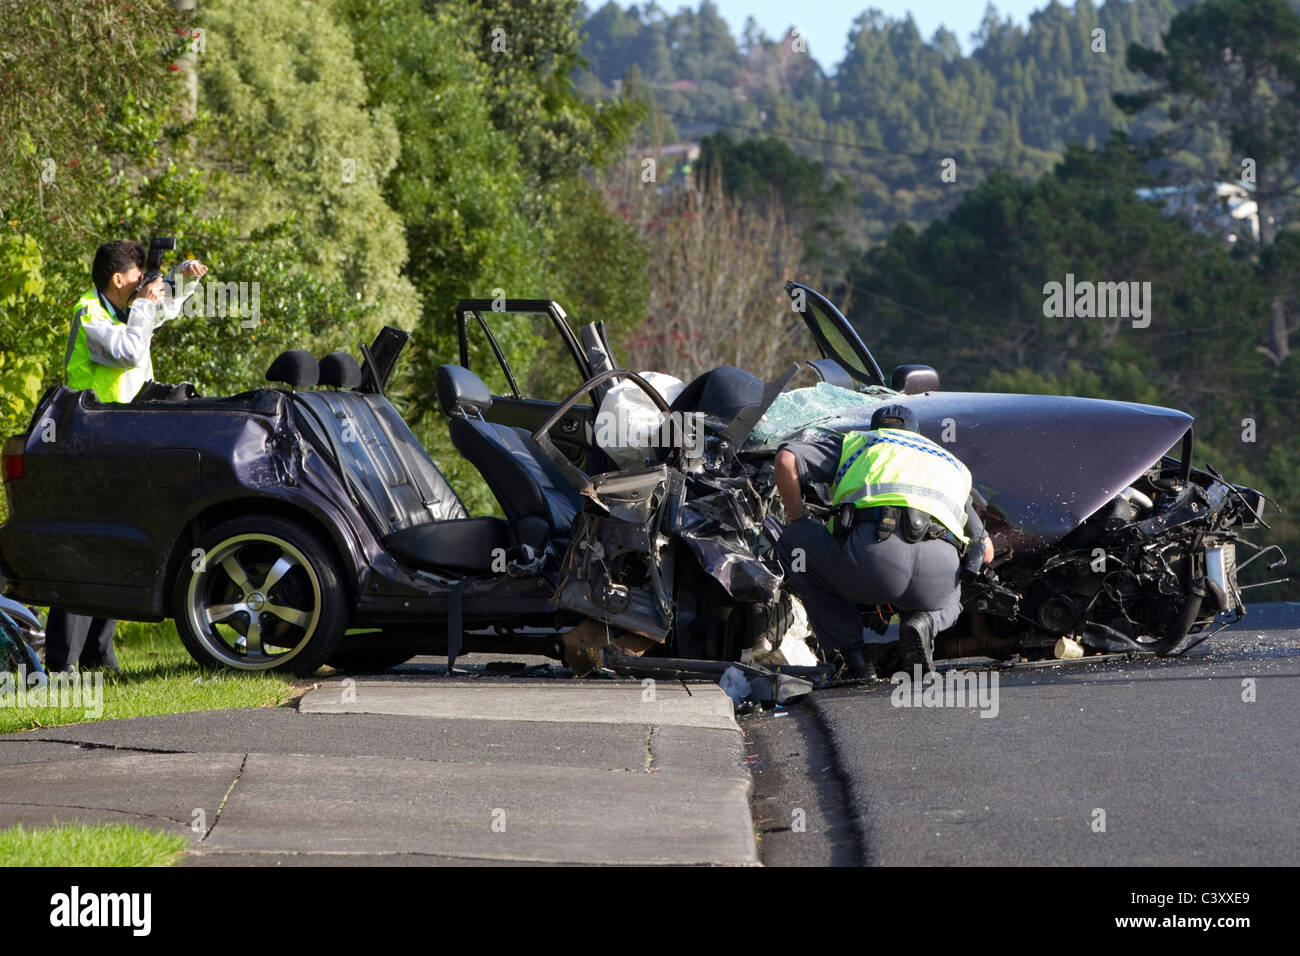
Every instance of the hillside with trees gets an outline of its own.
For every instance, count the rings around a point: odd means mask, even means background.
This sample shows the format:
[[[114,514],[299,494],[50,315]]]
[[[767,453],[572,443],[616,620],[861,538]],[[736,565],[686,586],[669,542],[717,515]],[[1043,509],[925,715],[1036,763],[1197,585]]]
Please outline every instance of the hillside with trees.
[[[1114,105],[1111,94],[1135,90],[1141,82],[1124,64],[1129,43],[1152,44],[1189,0],[1079,0],[1072,10],[1054,0],[1030,16],[1027,29],[999,17],[991,4],[966,55],[954,35],[942,29],[925,39],[911,18],[893,19],[871,9],[857,16],[841,50],[813,50],[797,31],[771,39],[751,19],[735,39],[714,5],[706,0],[695,10],[685,7],[672,14],[654,2],[624,8],[611,1],[591,11],[581,52],[591,67],[582,87],[592,93],[626,88],[653,101],[681,137],[698,139],[721,131],[739,139],[757,135],[781,139],[801,156],[822,163],[830,179],[847,179],[858,192],[856,221],[848,236],[858,247],[882,238],[899,222],[919,226],[951,210],[963,192],[999,169],[1021,178],[1047,173],[1073,142],[1100,148],[1114,129],[1142,138],[1165,129],[1166,119],[1156,113],[1131,118]],[[955,161],[955,182],[941,179],[941,162]],[[832,73],[820,64],[841,61]]]

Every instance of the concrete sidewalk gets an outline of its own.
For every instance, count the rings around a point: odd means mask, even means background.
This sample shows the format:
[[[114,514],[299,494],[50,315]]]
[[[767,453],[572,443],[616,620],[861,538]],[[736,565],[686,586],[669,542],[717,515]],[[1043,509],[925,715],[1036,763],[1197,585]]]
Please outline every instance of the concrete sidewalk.
[[[639,682],[592,682],[436,676],[416,671],[373,679],[330,679],[289,708],[198,712],[73,725],[0,737],[0,827],[75,821],[123,821],[179,832],[191,838],[191,865],[665,864],[748,865],[757,863],[741,734],[727,698],[716,685],[656,684],[650,696]]]

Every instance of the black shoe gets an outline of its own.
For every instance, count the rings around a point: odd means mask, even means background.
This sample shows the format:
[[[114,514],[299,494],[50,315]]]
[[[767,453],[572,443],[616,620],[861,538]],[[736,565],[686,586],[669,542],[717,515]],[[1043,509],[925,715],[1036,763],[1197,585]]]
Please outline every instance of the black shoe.
[[[933,654],[933,625],[928,615],[916,614],[904,618],[900,626],[900,652],[908,664],[922,664],[925,672],[934,671]]]
[[[873,680],[877,678],[877,672],[864,644],[848,647],[839,651],[842,663],[840,675],[845,679],[864,680]]]

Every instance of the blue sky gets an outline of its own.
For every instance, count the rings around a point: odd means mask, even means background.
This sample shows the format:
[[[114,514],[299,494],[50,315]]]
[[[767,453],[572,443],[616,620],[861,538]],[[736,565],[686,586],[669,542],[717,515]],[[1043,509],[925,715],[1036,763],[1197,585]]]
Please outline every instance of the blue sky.
[[[978,27],[986,7],[986,0],[845,0],[805,0],[801,3],[790,0],[714,0],[736,37],[740,36],[746,17],[751,14],[770,37],[781,37],[789,26],[798,26],[808,39],[810,52],[828,71],[843,58],[846,39],[851,23],[860,12],[874,6],[890,17],[901,18],[910,12],[926,40],[942,24],[955,34],[966,53],[971,49],[970,36]],[[1046,6],[1049,0],[1000,0],[996,5],[1000,20],[1010,16],[1017,24],[1026,25],[1029,13]],[[658,0],[660,6],[671,12],[685,5],[697,10],[700,0]],[[597,9],[602,0],[587,0],[589,9]],[[632,5],[632,0],[617,0],[623,8]]]

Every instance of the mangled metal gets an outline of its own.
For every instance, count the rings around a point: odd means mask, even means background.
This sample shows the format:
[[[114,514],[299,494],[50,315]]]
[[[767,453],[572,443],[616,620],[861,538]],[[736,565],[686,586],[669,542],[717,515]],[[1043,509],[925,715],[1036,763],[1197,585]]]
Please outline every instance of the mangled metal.
[[[717,368],[684,385],[671,401],[643,376],[617,367],[601,330],[584,328],[581,344],[553,301],[509,300],[505,308],[547,316],[575,361],[583,383],[559,404],[529,399],[503,364],[510,395],[494,395],[469,369],[468,327],[482,328],[498,361],[506,361],[488,325],[492,300],[458,303],[461,364],[439,368],[439,400],[454,441],[480,443],[479,472],[501,469],[491,486],[507,517],[472,517],[383,392],[407,335],[385,329],[349,383],[282,382],[237,396],[111,405],[59,386],[45,393],[26,433],[6,441],[5,457],[23,457],[26,469],[5,467],[10,518],[0,531],[0,565],[12,594],[25,601],[121,619],[156,620],[176,614],[177,596],[211,530],[252,515],[289,521],[304,534],[314,563],[336,575],[346,625],[375,631],[387,646],[455,656],[462,648],[564,655],[563,636],[585,620],[599,625],[583,654],[604,653],[601,665],[628,674],[684,673],[706,658],[703,673],[719,677],[731,661],[761,697],[794,693],[772,675],[816,684],[829,670],[804,670],[816,643],[799,630],[774,548],[784,519],[771,464],[780,443],[808,432],[865,430],[877,404],[905,400],[925,437],[944,444],[971,469],[980,498],[976,505],[997,548],[993,568],[963,585],[964,614],[939,644],[994,656],[1050,657],[1058,645],[1094,653],[1171,653],[1222,614],[1243,612],[1239,570],[1273,552],[1242,537],[1264,523],[1265,497],[1192,465],[1191,416],[1159,407],[1067,397],[942,392],[932,368],[900,365],[889,384],[848,322],[818,292],[790,284],[824,358],[810,364],[822,383],[786,391],[798,365],[767,382],[735,368]],[[594,440],[596,409],[614,387],[639,389],[636,415],[667,426],[618,445],[639,467],[620,467]],[[246,610],[212,625],[247,629]],[[879,608],[864,608],[864,622],[884,624]],[[521,488],[533,496],[522,504],[510,500]],[[809,509],[826,513],[814,492]]]

